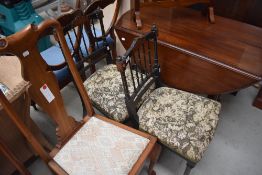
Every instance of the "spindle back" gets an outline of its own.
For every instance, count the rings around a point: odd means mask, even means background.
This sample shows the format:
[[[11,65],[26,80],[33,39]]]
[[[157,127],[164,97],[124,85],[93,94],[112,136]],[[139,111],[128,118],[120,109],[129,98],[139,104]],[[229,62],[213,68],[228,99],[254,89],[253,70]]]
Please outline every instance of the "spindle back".
[[[160,67],[158,62],[157,41],[157,30],[156,26],[153,26],[151,31],[143,36],[135,38],[133,42],[130,47],[123,56],[117,59],[117,68],[121,75],[125,95],[125,99],[129,116],[134,117],[137,122],[139,120],[136,113],[143,96],[152,86],[158,87],[160,84],[159,79],[159,75]],[[132,85],[128,84],[127,78],[131,78]]]

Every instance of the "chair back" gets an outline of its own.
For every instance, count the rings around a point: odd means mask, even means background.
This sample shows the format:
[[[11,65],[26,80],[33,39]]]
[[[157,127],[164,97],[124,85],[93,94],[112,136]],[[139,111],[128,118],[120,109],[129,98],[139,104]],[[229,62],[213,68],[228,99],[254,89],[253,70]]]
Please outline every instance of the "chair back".
[[[0,54],[5,55],[5,54],[14,55],[18,57],[21,63],[22,71],[22,77],[27,81],[31,83],[29,90],[30,97],[53,119],[57,126],[58,145],[63,144],[67,137],[71,135],[78,127],[79,123],[75,121],[73,117],[69,116],[66,111],[56,78],[53,72],[43,59],[40,53],[37,48],[37,42],[43,37],[47,35],[53,35],[59,40],[64,52],[63,52],[66,57],[72,57],[68,48],[63,34],[62,29],[58,21],[50,19],[45,21],[38,26],[32,24],[27,27],[21,31],[13,35],[0,39]],[[86,106],[87,110],[89,116],[93,116],[94,112],[90,102],[88,101],[89,97],[85,94],[81,95],[86,97],[84,103]],[[78,74],[72,74],[73,77],[80,75]],[[75,66],[74,62],[72,66]]]
[[[79,67],[80,73],[82,75],[84,75],[85,71],[90,70],[92,74],[95,70],[95,64],[102,60],[106,59],[108,63],[112,63],[112,59],[110,47],[109,47],[106,39],[105,32],[103,25],[103,11],[99,9],[96,1],[92,3],[85,9],[88,11],[84,14],[79,9],[61,16],[57,19],[60,23],[62,25],[63,31],[69,47],[72,51],[71,54],[76,60]],[[91,9],[96,9],[93,11],[89,10]],[[86,13],[90,11],[90,14]]]
[[[121,75],[127,108],[130,117],[134,117],[136,121],[138,121],[138,117],[136,113],[138,109],[140,103],[143,96],[155,82],[155,87],[158,87],[160,84],[159,79],[159,75],[160,67],[158,62],[157,39],[157,30],[156,26],[153,26],[151,31],[143,36],[135,38],[133,42],[130,47],[122,57],[117,58],[117,68]]]

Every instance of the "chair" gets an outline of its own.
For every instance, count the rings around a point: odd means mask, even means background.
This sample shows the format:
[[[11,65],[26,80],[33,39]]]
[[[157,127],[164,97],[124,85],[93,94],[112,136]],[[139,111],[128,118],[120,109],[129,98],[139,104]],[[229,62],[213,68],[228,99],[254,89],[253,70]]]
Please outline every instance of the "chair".
[[[94,0],[90,1],[86,0],[77,0],[76,4],[76,8],[81,9],[85,15],[89,16],[92,28],[93,29],[92,33],[94,37],[92,43],[94,47],[93,50],[98,47],[99,48],[104,44],[103,41],[103,37],[106,38],[106,42],[112,52],[113,59],[114,57],[115,59],[117,55],[116,48],[116,37],[114,31],[114,26],[118,17],[119,9],[121,4],[121,0]],[[116,3],[113,17],[111,22],[106,32],[104,26],[103,21],[103,14],[102,9],[105,9],[108,5],[115,3]],[[93,28],[95,25],[96,20],[97,22],[98,20],[100,24],[95,26],[97,28]],[[76,38],[72,38],[73,42]],[[85,33],[84,31],[84,35],[86,35]]]
[[[157,30],[154,25],[151,32],[145,36],[136,38],[133,42],[131,46],[123,56],[117,59],[117,66],[118,70],[121,74],[123,89],[125,96],[125,102],[129,116],[133,118],[138,123],[140,130],[144,131],[157,137],[159,142],[179,155],[187,161],[187,167],[184,174],[188,175],[197,162],[200,160],[213,137],[218,121],[218,117],[221,106],[219,102],[187,92],[172,88],[162,86],[159,77],[160,71],[160,67],[158,63],[157,42]],[[153,86],[157,87],[149,94],[144,93]],[[144,95],[148,96],[141,102]],[[127,79],[131,77],[131,81]],[[131,73],[131,76],[127,75]]]
[[[213,5],[214,7],[214,3],[213,0],[133,0],[134,12],[134,19],[136,23],[138,29],[140,29],[142,28],[142,24],[140,16],[140,6],[146,6],[150,5],[163,7],[166,8],[181,7],[185,7],[200,3],[203,3],[208,5],[208,13],[206,13],[206,12],[205,8],[202,12],[204,14],[208,14],[208,19],[210,23],[215,23],[214,10]]]
[[[84,65],[82,69],[79,69],[79,73],[82,74],[87,71],[91,70],[92,75],[85,80],[83,79],[82,83],[84,83],[94,106],[98,109],[103,112],[103,114],[117,121],[123,122],[127,120],[127,110],[124,114],[120,113],[124,110],[124,103],[118,102],[117,103],[117,99],[111,99],[111,103],[108,103],[108,101],[103,101],[103,97],[105,92],[111,92],[108,82],[115,78],[117,79],[119,87],[121,84],[121,78],[116,68],[116,65],[112,64],[113,60],[108,46],[105,41],[105,38],[101,38],[103,43],[103,45],[91,53],[89,49],[88,50],[88,41],[93,41],[94,37],[92,34],[93,30],[92,18],[87,18],[86,15],[81,16],[81,10],[77,10],[69,14],[66,14],[57,19],[60,23],[64,29],[63,29],[65,37],[70,41],[66,43],[69,44],[69,48],[74,48],[76,55],[81,58],[80,64]],[[105,66],[96,71],[95,66],[99,61],[106,58],[108,65]],[[98,5],[94,3],[87,8],[85,12],[88,14],[94,10]],[[107,104],[119,104],[119,110],[115,110],[115,108],[107,109]],[[99,82],[99,83],[95,81],[102,77],[100,76],[107,76],[107,80]],[[102,10],[97,10],[91,15],[101,16]],[[76,43],[72,42],[72,38],[78,38]],[[103,26],[102,20],[99,21],[100,25]],[[85,56],[84,52],[88,52],[88,56]],[[81,47],[81,43],[83,43],[83,47]],[[117,93],[117,88],[114,93]],[[83,26],[85,27],[83,30]],[[92,42],[89,43],[90,45]]]
[[[58,142],[55,149],[48,155],[38,141],[23,123],[1,91],[0,93],[0,101],[7,114],[31,144],[35,150],[54,172],[58,174],[81,174],[85,173],[90,174],[137,174],[154,147],[156,141],[155,137],[149,135],[108,119],[99,115],[95,114],[83,85],[79,86],[81,79],[80,74],[77,73],[77,69],[65,40],[62,29],[58,21],[49,19],[38,26],[31,25],[12,36],[0,40],[0,53],[7,53],[16,55],[20,60],[23,72],[23,78],[31,83],[29,90],[30,95],[49,115],[55,122],[57,126],[57,130]],[[81,122],[75,121],[73,117],[69,116],[66,111],[54,73],[52,71],[43,59],[37,49],[36,44],[39,39],[52,31],[54,36],[58,38],[66,58],[70,57],[68,66],[74,71],[72,74],[83,100],[87,110],[87,114]],[[152,168],[149,173],[153,173]]]
[[[84,46],[87,45],[86,41],[92,41],[94,37],[91,33],[93,33],[92,28],[92,18],[86,18],[86,15],[81,16],[81,10],[77,10],[69,14],[66,14],[57,19],[63,27],[64,34],[70,41],[72,37],[79,38],[77,43],[69,42],[69,47],[75,48],[80,51],[76,53],[83,59],[79,62],[84,64],[83,69],[80,69],[79,72],[81,74],[86,71],[92,69],[91,71],[93,74],[81,83],[85,85],[86,90],[88,93],[94,106],[101,111],[104,115],[121,122],[127,121],[127,111],[123,111],[125,107],[124,101],[118,101],[118,98],[107,99],[104,101],[106,93],[111,93],[111,96],[116,96],[119,90],[119,87],[114,87],[115,84],[121,87],[121,79],[120,75],[117,70],[116,65],[110,63],[114,62],[113,61],[111,55],[110,50],[105,42],[105,38],[103,38],[103,45],[94,51],[89,53],[87,57],[83,53],[89,51],[87,46],[82,48],[80,42],[83,43]],[[103,67],[96,71],[93,68],[97,62],[105,58],[107,59],[107,65]],[[85,12],[93,11],[92,6],[88,7]],[[70,58],[65,58],[68,65],[68,63]],[[95,12],[98,13],[101,15],[101,10]],[[86,34],[84,34],[83,25],[85,28]],[[118,108],[114,108],[117,104]],[[103,24],[100,20],[100,24],[103,25]],[[111,104],[115,106],[110,107]],[[78,31],[75,31],[77,27]],[[73,36],[69,34],[75,35]],[[85,107],[85,105],[82,106]]]
[[[57,43],[41,53],[42,56],[47,63],[53,70],[58,81],[60,89],[63,89],[68,83],[72,82],[68,69],[64,63],[65,61],[63,56],[59,47],[59,44]],[[93,28],[93,35],[94,35],[91,46],[90,45],[88,40],[86,41],[87,45],[86,45],[89,49],[89,45],[91,47],[90,51],[95,50],[97,49],[95,48],[101,48],[103,44],[103,37],[106,36],[106,40],[105,41],[112,51],[112,55],[116,58],[116,42],[115,44],[116,38],[114,32],[114,25],[117,19],[121,0],[117,0],[116,5],[115,13],[110,26],[106,32],[104,28],[104,27],[99,29],[99,25],[97,25],[98,29],[97,28]],[[102,9],[111,4],[115,2],[115,0],[109,0],[105,1],[97,0],[96,1],[91,4],[93,4],[92,11],[89,10],[88,13],[92,13],[94,11],[98,8],[102,8]],[[69,34],[71,37],[71,42],[67,35],[66,40],[70,49],[71,53],[75,51],[71,45],[73,44],[73,45],[77,42],[75,37],[73,33],[70,32]],[[84,56],[88,56],[89,52],[82,48],[86,47],[82,41],[80,44]],[[94,13],[94,14],[89,16],[93,18],[92,20],[93,25],[94,24],[97,17],[98,13],[102,13],[102,10],[101,12]],[[77,9],[78,7],[79,9],[81,5],[80,0],[78,0],[76,4]],[[78,62],[80,58],[79,57],[75,57],[75,61],[77,65],[77,61]],[[87,40],[87,36],[85,32],[82,33]],[[102,20],[103,16],[102,14],[98,17]],[[95,68],[93,66],[93,72]],[[35,105],[33,105],[35,108],[36,109]],[[90,15],[88,14],[86,13],[86,15]]]

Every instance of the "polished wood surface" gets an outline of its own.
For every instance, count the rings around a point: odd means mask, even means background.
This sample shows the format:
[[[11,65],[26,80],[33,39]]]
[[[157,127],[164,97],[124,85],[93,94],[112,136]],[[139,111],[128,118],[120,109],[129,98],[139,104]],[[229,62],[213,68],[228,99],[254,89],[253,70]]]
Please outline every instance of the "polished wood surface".
[[[262,78],[262,29],[254,26],[217,16],[215,24],[211,24],[198,12],[190,9],[180,8],[162,8],[150,6],[141,8],[141,18],[143,22],[143,28],[137,31],[136,24],[131,20],[132,14],[130,10],[121,17],[115,27],[118,35],[122,43],[127,50],[133,38],[149,30],[152,24],[156,24],[159,30],[159,35],[158,39],[159,45],[159,57],[161,69],[161,80],[167,85],[195,93],[200,93],[214,95],[232,92],[249,86],[261,80]]]
[[[135,22],[138,29],[141,29],[142,25],[143,25],[141,19],[141,12],[140,7],[143,6],[152,6],[168,8],[181,7],[187,7],[191,5],[200,4],[206,4],[205,8],[202,9],[202,13],[203,15],[207,15],[207,19],[208,19],[210,23],[215,23],[214,8],[213,6],[214,4],[213,0],[170,0],[133,0],[132,5],[134,9],[134,12],[133,17]]]
[[[215,14],[221,16],[237,20],[254,25],[262,27],[262,13],[261,9],[262,5],[262,1],[260,0],[214,0],[214,4]]]

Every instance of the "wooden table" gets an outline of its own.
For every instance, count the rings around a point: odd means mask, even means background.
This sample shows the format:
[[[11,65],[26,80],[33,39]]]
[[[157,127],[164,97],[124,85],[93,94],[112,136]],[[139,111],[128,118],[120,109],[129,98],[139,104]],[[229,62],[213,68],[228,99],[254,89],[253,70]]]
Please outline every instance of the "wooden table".
[[[216,24],[211,24],[198,12],[190,9],[182,8],[163,8],[151,6],[141,8],[141,17],[143,25],[141,30],[137,30],[135,22],[133,20],[131,11],[129,11],[120,18],[115,27],[117,33],[124,47],[127,49],[130,45],[134,37],[150,31],[152,25],[156,24],[158,28],[159,32],[158,42],[159,58],[161,69],[161,79],[167,85],[195,93],[214,95],[233,92],[245,88],[262,80],[262,28],[260,28],[222,17],[216,16]],[[262,99],[261,95],[256,98]]]

